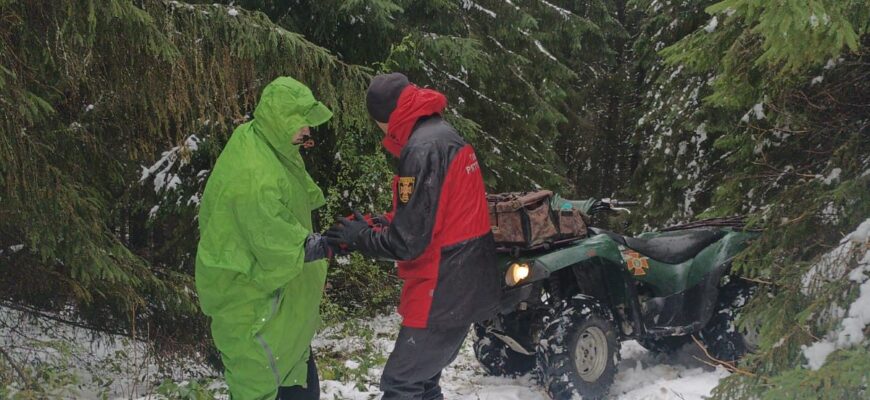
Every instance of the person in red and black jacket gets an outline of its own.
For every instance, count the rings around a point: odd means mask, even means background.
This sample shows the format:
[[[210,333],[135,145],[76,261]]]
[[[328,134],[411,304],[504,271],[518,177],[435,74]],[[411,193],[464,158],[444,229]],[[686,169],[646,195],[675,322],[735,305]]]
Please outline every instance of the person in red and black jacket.
[[[481,169],[473,149],[441,115],[448,104],[445,96],[436,91],[415,86],[401,73],[374,76],[367,93],[367,108],[385,134],[382,145],[400,161],[398,175],[393,179],[394,209],[380,219],[384,226],[380,229],[372,228],[358,212],[354,219],[345,218],[326,233],[327,239],[332,246],[358,251],[367,256],[397,260],[399,277],[404,281],[398,312],[404,319],[395,347],[384,369],[381,384],[384,399],[443,399],[439,383],[441,370],[455,359],[472,323],[492,318],[496,311],[500,294],[500,277],[496,264],[494,239],[491,233]]]

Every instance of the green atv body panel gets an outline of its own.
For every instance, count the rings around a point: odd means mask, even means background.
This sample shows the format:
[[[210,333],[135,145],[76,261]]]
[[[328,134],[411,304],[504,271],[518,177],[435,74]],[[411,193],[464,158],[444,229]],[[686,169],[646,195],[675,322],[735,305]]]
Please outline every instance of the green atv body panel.
[[[737,230],[730,228],[723,228],[727,233],[720,239],[704,249],[693,258],[678,264],[667,264],[640,254],[649,266],[642,275],[637,275],[628,267],[625,252],[631,250],[605,234],[599,234],[578,241],[556,250],[544,251],[517,256],[501,255],[502,272],[506,272],[512,263],[527,263],[537,268],[543,268],[547,272],[546,276],[563,269],[588,263],[602,261],[612,266],[620,266],[619,270],[611,271],[615,274],[622,275],[627,272],[635,280],[647,283],[654,289],[656,296],[668,296],[682,291],[701,282],[706,275],[725,264],[746,247],[748,240],[755,237],[757,233]],[[636,237],[646,239],[672,233],[650,232]],[[539,273],[532,273],[529,282],[542,275]]]
[[[669,296],[683,291],[699,283],[710,273],[719,269],[724,265],[728,263],[740,252],[746,248],[748,240],[755,236],[755,233],[740,231],[730,230],[724,237],[704,249],[693,258],[678,264],[668,264],[649,258],[646,262],[650,265],[643,275],[633,275],[634,280],[648,283],[653,290],[656,296]],[[652,232],[637,237],[646,239],[655,236]],[[626,260],[622,260],[624,266]]]

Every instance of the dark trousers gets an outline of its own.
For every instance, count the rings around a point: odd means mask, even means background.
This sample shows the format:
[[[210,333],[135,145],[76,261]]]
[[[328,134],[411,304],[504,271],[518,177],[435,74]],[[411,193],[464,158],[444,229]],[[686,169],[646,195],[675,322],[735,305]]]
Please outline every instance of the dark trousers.
[[[275,400],[319,400],[320,394],[319,379],[313,351],[312,350],[308,363],[307,388],[303,388],[302,386],[279,387],[278,394]]]
[[[390,355],[383,372],[379,388],[384,392],[382,400],[440,400],[444,399],[439,383],[442,369],[449,365],[456,358],[470,327],[466,327],[439,329],[422,329],[402,327],[399,333],[394,350]]]

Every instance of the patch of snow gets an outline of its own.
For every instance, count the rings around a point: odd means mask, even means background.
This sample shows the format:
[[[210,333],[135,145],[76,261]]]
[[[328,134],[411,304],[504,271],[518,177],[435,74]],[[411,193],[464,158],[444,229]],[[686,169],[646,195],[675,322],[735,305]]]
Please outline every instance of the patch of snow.
[[[233,8],[231,8],[228,10],[228,14],[233,17],[238,16],[239,13],[237,9]]]
[[[822,78],[824,77],[820,75],[815,77],[811,80],[811,85],[814,85],[822,83],[824,78]]]
[[[870,217],[845,237],[837,248],[823,257],[836,252],[843,257],[842,265],[832,268],[840,271],[839,276],[843,276],[849,259],[860,257],[856,265],[848,274],[848,279],[859,284],[859,296],[849,307],[848,311],[836,328],[829,332],[820,340],[808,346],[802,346],[803,355],[807,360],[807,366],[813,370],[817,370],[823,366],[831,353],[839,349],[843,349],[862,344],[866,339],[864,332],[865,328],[870,324],[870,276],[870,245]],[[836,317],[840,312],[832,312]],[[810,272],[817,270],[815,266]]]
[[[846,239],[859,243],[863,243],[867,242],[870,237],[870,218],[858,226],[855,231],[848,235]]]
[[[760,120],[765,118],[765,114],[763,110],[763,105],[762,103],[758,103],[754,105],[752,110],[757,120]]]
[[[683,65],[679,65],[677,69],[671,74],[668,80],[669,81],[673,80],[676,76],[680,74],[683,69]]]
[[[824,364],[828,356],[836,350],[836,347],[834,343],[827,341],[821,341],[808,346],[802,346],[803,354],[807,361],[807,366],[813,370],[819,370]]]
[[[538,0],[541,2],[551,8],[557,11],[566,19],[575,14],[568,10],[555,5],[545,0]]]
[[[542,44],[538,40],[534,40],[534,43],[539,50],[549,58],[554,61],[558,62],[558,60],[550,53],[546,50]]]
[[[165,183],[164,188],[166,190],[173,190],[177,188],[181,183],[181,180],[177,174],[171,174],[168,179],[167,179],[163,182]]]
[[[695,132],[696,136],[697,139],[695,143],[697,145],[705,141],[707,138],[706,123],[702,123],[696,128]]]
[[[839,168],[833,168],[826,178],[823,179],[824,184],[829,185],[833,183],[838,180],[843,169]]]
[[[469,0],[462,0],[462,7],[467,10],[474,8],[485,13],[493,18],[497,18],[497,14],[494,12],[480,5],[473,1]]]
[[[707,398],[720,379],[730,375],[725,369],[720,367],[712,370],[692,357],[705,358],[694,344],[687,345],[672,356],[658,355],[650,353],[635,341],[627,341],[622,343],[621,355],[623,359],[619,365],[619,371],[611,388],[611,394],[614,398],[631,400],[700,399]]]
[[[201,141],[197,136],[192,135],[187,137],[182,145],[176,146],[167,151],[163,152],[160,159],[155,162],[152,166],[148,167],[142,166],[142,172],[139,181],[141,183],[153,176],[154,178],[154,189],[156,193],[160,193],[163,189],[171,190],[177,187],[182,181],[177,175],[170,172],[177,162],[181,166],[186,165],[189,161],[186,157],[182,157],[182,154],[190,153],[198,150],[198,146]]]
[[[704,28],[705,32],[712,33],[717,28],[719,21],[718,23],[718,18],[715,16],[713,16],[708,23]]]
[[[825,207],[821,213],[822,220],[829,224],[837,224],[840,220],[840,216],[843,212],[841,207],[837,207],[833,201],[826,203]]]
[[[842,279],[847,273],[850,259],[854,256],[855,248],[861,243],[866,243],[867,239],[868,231],[870,231],[870,218],[863,223],[853,232],[845,237],[836,248],[820,256],[818,261],[814,264],[802,278],[802,293],[808,296],[814,295],[819,288],[826,282]]]

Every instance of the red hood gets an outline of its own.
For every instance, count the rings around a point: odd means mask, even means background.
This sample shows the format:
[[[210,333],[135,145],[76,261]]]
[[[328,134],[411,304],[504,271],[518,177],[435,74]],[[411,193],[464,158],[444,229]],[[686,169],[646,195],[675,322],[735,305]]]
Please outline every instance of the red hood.
[[[412,84],[403,90],[397,102],[396,108],[390,116],[388,123],[388,131],[382,142],[384,147],[398,159],[411,134],[414,126],[419,118],[436,114],[441,114],[446,107],[447,103],[446,97],[439,92],[429,89],[422,89]]]

